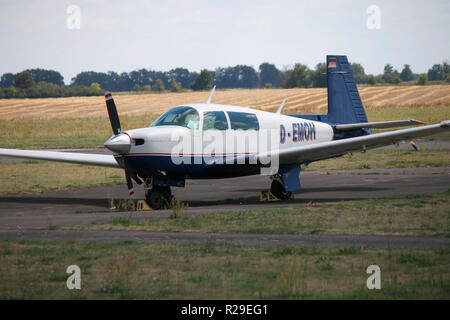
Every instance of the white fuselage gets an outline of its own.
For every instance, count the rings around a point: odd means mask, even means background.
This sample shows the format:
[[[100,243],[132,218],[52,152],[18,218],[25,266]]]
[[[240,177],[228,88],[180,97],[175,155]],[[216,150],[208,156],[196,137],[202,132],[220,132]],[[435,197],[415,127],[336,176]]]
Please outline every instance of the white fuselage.
[[[188,126],[170,125],[155,125],[158,120],[150,127],[125,131],[124,133],[130,136],[132,142],[130,151],[126,155],[129,165],[134,167],[138,172],[157,169],[162,171],[189,176],[222,176],[237,176],[252,171],[244,168],[243,164],[256,164],[250,160],[253,156],[279,148],[280,150],[311,144],[333,140],[333,129],[329,124],[249,108],[214,104],[190,104],[181,106],[194,109],[199,113],[195,121],[189,121]],[[210,115],[219,113],[223,119],[220,129],[208,128]],[[213,167],[217,168],[223,164],[229,165],[211,174],[205,172]],[[238,128],[243,126],[247,128],[242,129]],[[249,118],[249,124],[245,123]]]
[[[276,132],[278,145],[271,147],[284,149],[321,142],[330,141],[333,139],[333,130],[330,125],[320,122],[293,117],[291,116],[242,107],[212,104],[189,104],[184,106],[192,107],[198,111],[200,120],[198,128],[194,129],[178,126],[160,126],[129,130],[125,132],[135,141],[142,138],[145,142],[141,145],[133,143],[129,155],[146,154],[166,156],[178,151],[176,147],[181,137],[188,137],[194,141],[207,135],[216,137],[222,136],[226,139],[232,137],[236,137],[245,135],[252,131],[258,131],[258,130],[235,130],[231,128],[230,118],[227,112],[240,112],[254,114],[259,122],[259,131],[265,131],[273,133]],[[210,111],[223,111],[226,116],[228,129],[224,130],[218,130],[214,129],[204,130],[203,126],[204,122],[204,114]],[[234,146],[223,142],[222,150],[212,150],[216,155],[234,153],[236,146]],[[200,150],[192,144],[192,155],[198,155]],[[202,143],[203,147],[200,154],[205,155],[205,150],[208,140]],[[250,145],[245,149],[252,149]]]

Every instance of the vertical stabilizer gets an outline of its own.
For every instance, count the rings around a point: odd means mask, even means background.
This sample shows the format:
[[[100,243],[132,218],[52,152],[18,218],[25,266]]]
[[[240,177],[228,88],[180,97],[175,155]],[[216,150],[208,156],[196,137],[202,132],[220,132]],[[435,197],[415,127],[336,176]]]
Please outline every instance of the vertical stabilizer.
[[[342,124],[367,122],[367,117],[359,95],[351,69],[346,56],[327,55],[327,77],[328,99],[328,123]]]

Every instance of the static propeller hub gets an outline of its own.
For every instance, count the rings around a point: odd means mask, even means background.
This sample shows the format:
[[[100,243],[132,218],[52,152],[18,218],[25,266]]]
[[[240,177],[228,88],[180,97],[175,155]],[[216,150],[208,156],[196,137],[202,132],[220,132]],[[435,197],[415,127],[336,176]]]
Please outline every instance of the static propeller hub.
[[[115,153],[121,153],[119,154],[127,153],[130,151],[131,147],[131,139],[128,135],[124,133],[120,133],[120,134],[114,136],[108,139],[104,144],[105,147],[111,151]]]

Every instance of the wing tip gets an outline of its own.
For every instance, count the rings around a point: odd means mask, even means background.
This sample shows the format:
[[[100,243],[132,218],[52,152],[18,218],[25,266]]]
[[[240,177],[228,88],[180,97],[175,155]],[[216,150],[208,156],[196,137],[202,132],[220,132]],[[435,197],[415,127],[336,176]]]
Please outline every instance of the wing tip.
[[[427,124],[427,123],[416,119],[410,118],[407,120],[409,121],[416,124]]]
[[[449,128],[450,126],[450,120],[445,120],[441,122],[440,125],[441,128]]]

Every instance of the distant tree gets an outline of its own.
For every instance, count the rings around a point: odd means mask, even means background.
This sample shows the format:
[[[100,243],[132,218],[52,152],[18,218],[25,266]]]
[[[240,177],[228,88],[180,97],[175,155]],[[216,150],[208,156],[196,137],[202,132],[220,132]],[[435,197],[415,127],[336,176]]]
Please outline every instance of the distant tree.
[[[147,84],[148,85],[144,85],[143,88],[144,91],[151,91],[151,86]]]
[[[377,83],[381,83],[384,82],[384,78],[383,76],[385,75],[381,74],[379,74],[375,76],[376,78]]]
[[[137,83],[133,88],[134,91],[136,92],[140,92],[142,90],[141,85],[140,87]]]
[[[421,73],[418,79],[417,82],[418,85],[425,85],[428,81],[428,75],[424,73],[422,75]]]
[[[429,69],[427,74],[430,81],[433,81],[446,80],[448,75],[450,74],[450,66],[448,62],[444,62],[441,64],[436,64],[432,66],[433,67]]]
[[[26,90],[29,91],[26,93],[27,97],[58,97],[63,96],[63,93],[60,86],[53,83],[48,82],[44,81],[40,81],[37,85],[36,91],[30,91],[31,89]]]
[[[394,74],[389,78],[388,82],[389,80],[389,83],[396,84],[400,83],[401,81],[400,77],[398,76],[400,75]]]
[[[180,82],[177,82],[175,78],[173,78],[171,82],[171,87],[170,91],[173,92],[180,92],[182,91],[182,87]]]
[[[15,98],[17,95],[18,90],[14,87],[8,87],[6,88],[0,88],[0,98]]]
[[[155,83],[152,88],[154,91],[159,92],[163,92],[165,90],[165,86],[163,81],[161,79],[157,79],[155,82]]]
[[[52,70],[47,70],[38,68],[36,69],[30,69],[24,70],[31,72],[36,83],[42,82],[42,81],[55,84],[59,86],[63,86],[64,84],[63,78],[61,74],[59,72]]]
[[[315,87],[327,87],[327,68],[326,63],[320,63],[316,65],[315,69],[311,74],[312,86]]]
[[[90,87],[95,90],[98,91],[103,91],[99,83],[95,82],[93,82]]]
[[[211,89],[212,85],[212,73],[206,69],[203,69],[191,85],[192,90],[196,91],[201,90],[207,90]]]
[[[366,83],[367,81],[367,76],[365,73],[365,71],[362,65],[358,63],[350,63],[350,67],[352,71],[356,83]]]
[[[392,65],[388,64],[386,64],[384,68],[384,73],[382,76],[383,81],[386,83],[393,83],[393,84],[401,82],[400,81],[399,74],[397,70],[394,69]]]
[[[414,76],[409,64],[405,64],[403,69],[402,70],[400,74],[400,77],[402,81],[409,81],[413,80]]]
[[[264,88],[268,88],[266,89],[271,88],[272,88],[272,83],[270,82],[266,82],[264,86]]]
[[[444,78],[444,71],[441,64],[435,64],[427,71],[428,78],[430,81],[443,80]]]
[[[221,68],[217,68],[212,74],[212,80],[217,87],[222,88],[255,88],[260,86],[259,78],[257,73],[252,66],[242,65],[237,65],[233,67]]]
[[[271,83],[273,87],[278,87],[281,85],[280,70],[278,70],[274,64],[270,64],[270,63],[265,62],[259,65],[259,74],[260,84],[265,86],[266,83]]]
[[[450,75],[450,65],[447,61],[442,63],[442,69],[444,74],[444,78],[445,80],[446,78],[447,82]]]
[[[310,72],[309,68],[305,65],[299,63],[295,64],[295,65],[293,70],[289,70],[287,73],[287,77],[283,86],[286,88],[304,87],[308,87],[310,85],[311,81],[310,76]]]
[[[373,75],[369,75],[367,81],[367,83],[371,85],[375,85],[377,82],[377,80],[375,76]]]
[[[23,89],[27,89],[32,87],[35,86],[35,82],[31,72],[27,71],[23,71],[16,76],[15,81],[15,87]]]
[[[193,82],[198,74],[196,73],[189,72],[189,70],[184,68],[175,68],[166,73],[168,79],[173,79],[173,78],[177,79],[177,82],[179,82],[183,88],[189,88],[191,83]]]
[[[386,64],[384,68],[384,74],[389,74],[394,72],[394,69],[392,65],[388,64]]]
[[[14,85],[15,80],[16,76],[14,74],[10,73],[4,73],[0,79],[0,87],[4,88],[11,87]]]
[[[237,69],[238,73],[238,86],[236,87],[243,88],[255,88],[259,86],[259,78],[257,73],[253,67],[251,66],[241,65],[239,65],[235,67]]]

